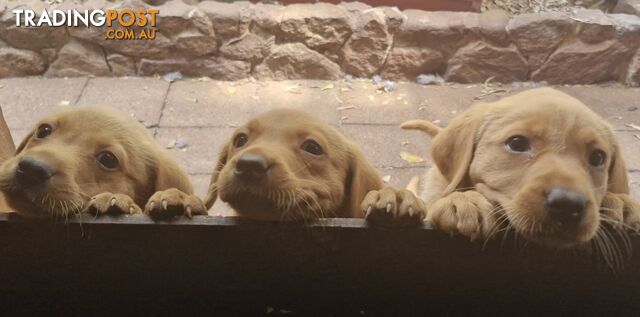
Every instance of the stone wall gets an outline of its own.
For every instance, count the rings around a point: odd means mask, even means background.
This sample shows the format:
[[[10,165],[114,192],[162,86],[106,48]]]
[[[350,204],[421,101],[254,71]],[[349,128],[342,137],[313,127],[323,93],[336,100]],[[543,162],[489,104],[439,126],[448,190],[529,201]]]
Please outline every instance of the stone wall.
[[[633,14],[606,14],[597,10],[582,10],[569,13],[551,12],[511,16],[503,11],[490,11],[482,13],[460,12],[431,12],[383,7],[372,8],[361,3],[279,5],[172,0],[156,7],[137,1],[112,2],[95,0],[74,4],[67,0],[59,4],[49,5],[37,0],[8,0],[0,5],[0,77],[43,75],[52,77],[71,76],[150,76],[177,71],[188,77],[208,76],[213,79],[234,80],[250,77],[261,79],[337,79],[345,76],[368,77],[378,74],[385,79],[414,81],[419,74],[439,74],[449,81],[466,83],[483,81],[490,77],[502,82],[525,81],[545,81],[550,83],[587,84],[614,80],[636,86],[640,84],[640,17]],[[78,9],[134,8],[142,7],[159,9],[158,26],[159,34],[155,40],[104,40],[105,29],[79,27],[33,28],[15,27],[15,15],[10,11],[16,7],[29,8],[41,12],[43,8]]]

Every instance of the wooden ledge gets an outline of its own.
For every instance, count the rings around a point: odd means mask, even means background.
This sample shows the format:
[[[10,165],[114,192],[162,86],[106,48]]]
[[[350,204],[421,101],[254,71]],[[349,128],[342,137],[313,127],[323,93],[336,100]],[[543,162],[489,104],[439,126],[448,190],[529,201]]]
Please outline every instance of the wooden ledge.
[[[36,222],[0,214],[0,316],[44,314],[85,316],[116,315],[265,315],[282,315],[292,311],[302,315],[461,315],[585,315],[639,316],[640,310],[640,236],[629,237],[636,252],[624,259],[625,269],[613,274],[603,260],[587,255],[537,249],[520,241],[498,239],[485,245],[441,233],[426,224],[420,228],[386,228],[370,227],[361,219],[323,219],[309,225],[250,222],[232,218],[202,216],[158,222],[145,216],[97,217],[86,216],[64,222]]]

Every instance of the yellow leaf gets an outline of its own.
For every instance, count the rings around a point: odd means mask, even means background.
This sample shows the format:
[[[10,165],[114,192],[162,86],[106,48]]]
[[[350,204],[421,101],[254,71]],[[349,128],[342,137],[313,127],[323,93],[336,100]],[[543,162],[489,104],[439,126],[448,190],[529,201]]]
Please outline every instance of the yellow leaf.
[[[409,152],[403,151],[401,152],[400,153],[400,157],[404,160],[410,163],[419,163],[424,162],[424,159],[421,157],[415,154]]]
[[[334,88],[334,85],[333,84],[329,84],[325,86],[320,90],[328,90]]]
[[[230,95],[234,95],[236,93],[236,89],[234,87],[231,87],[227,88],[227,94]]]
[[[384,183],[388,183],[390,181],[391,177],[391,175],[387,175],[382,178],[382,179]]]

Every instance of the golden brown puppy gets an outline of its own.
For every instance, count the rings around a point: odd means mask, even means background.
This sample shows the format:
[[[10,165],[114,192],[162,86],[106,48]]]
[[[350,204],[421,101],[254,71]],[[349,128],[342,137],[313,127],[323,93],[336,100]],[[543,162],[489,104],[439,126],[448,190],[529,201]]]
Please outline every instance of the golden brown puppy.
[[[441,130],[430,122],[417,120],[403,124],[403,128],[423,130],[434,137],[431,149],[434,166],[413,190],[418,192],[427,205],[428,218],[438,228],[451,233],[459,233],[474,239],[486,239],[502,227],[514,228],[516,233],[537,244],[555,248],[565,248],[580,245],[592,240],[604,246],[611,235],[599,229],[604,221],[637,231],[640,227],[640,205],[630,196],[625,166],[618,143],[610,126],[578,100],[562,92],[549,88],[542,88],[523,92],[495,102],[475,105],[453,120],[449,126]]]
[[[283,109],[268,112],[255,118],[236,130],[232,137],[223,148],[213,172],[208,194],[205,203],[209,209],[218,197],[230,204],[241,216],[258,220],[303,220],[327,217],[363,217],[362,211],[359,207],[363,198],[368,191],[382,187],[382,182],[376,171],[365,159],[357,147],[347,140],[336,130],[325,123],[303,112]]]
[[[141,125],[132,118],[110,108],[94,107],[78,107],[58,112],[41,120],[19,145],[14,156],[0,165],[0,189],[5,193],[9,203],[19,214],[32,217],[65,217],[87,210],[100,214],[110,212],[141,213],[141,206],[146,206],[145,212],[157,216],[179,213],[194,214],[205,213],[204,204],[196,197],[191,195],[192,187],[188,179],[168,153],[159,147]]]

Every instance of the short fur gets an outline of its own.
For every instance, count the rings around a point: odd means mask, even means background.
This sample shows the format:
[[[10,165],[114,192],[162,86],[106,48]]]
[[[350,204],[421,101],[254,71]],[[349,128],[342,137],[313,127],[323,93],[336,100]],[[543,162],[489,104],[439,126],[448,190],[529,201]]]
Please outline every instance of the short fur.
[[[549,88],[542,88],[523,92],[495,102],[475,105],[453,120],[449,126],[439,131],[432,123],[414,121],[404,124],[405,128],[422,130],[433,136],[431,151],[434,165],[420,181],[417,192],[427,205],[428,218],[440,229],[453,233],[459,233],[474,239],[487,239],[506,223],[527,240],[547,247],[564,248],[580,245],[595,239],[605,239],[599,232],[601,222],[608,222],[637,231],[640,227],[640,206],[629,194],[627,173],[618,143],[610,126],[578,100],[562,92]],[[567,188],[584,195],[588,200],[586,213],[579,225],[571,229],[562,228],[549,219],[544,206],[546,193],[553,187]],[[514,153],[506,150],[505,141],[513,135],[522,135],[531,140],[532,148],[531,153]],[[597,168],[588,164],[588,157],[596,148],[607,153],[604,167]]]
[[[382,188],[382,182],[376,171],[365,159],[359,149],[336,130],[325,123],[303,112],[285,109],[277,109],[258,116],[239,128],[223,147],[213,171],[208,194],[204,204],[210,209],[218,197],[230,204],[241,216],[257,220],[303,220],[328,217],[363,217],[359,204],[369,190]],[[260,155],[267,159],[270,166],[265,178],[258,182],[242,183],[234,174],[236,163],[241,156],[248,153]],[[312,139],[324,149],[324,155],[314,156],[301,149],[302,143]],[[245,134],[249,140],[243,146],[235,147],[233,140],[241,133]]]
[[[14,156],[0,165],[0,188],[6,195],[10,206],[20,214],[33,217],[66,217],[89,209],[98,213],[114,212],[139,213],[153,194],[157,202],[148,206],[146,212],[155,215],[178,209],[198,213],[204,213],[202,202],[191,196],[193,189],[186,175],[169,154],[158,146],[146,130],[132,118],[114,109],[88,106],[62,110],[41,120],[19,145]],[[43,184],[36,186],[21,185],[16,178],[18,163],[25,157],[35,158],[51,166],[53,176]],[[116,170],[108,170],[97,162],[98,155],[105,151],[113,153],[119,162]],[[51,134],[43,138],[37,138],[38,128],[46,124],[53,127]]]

